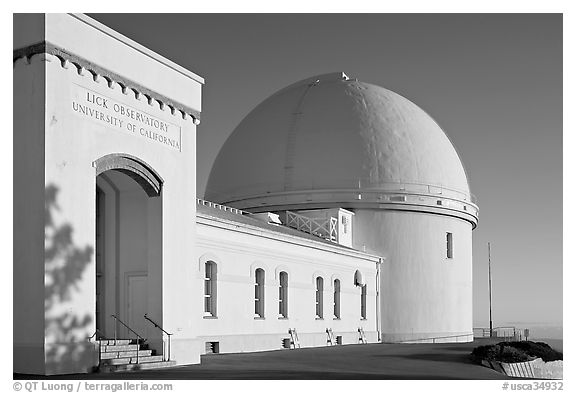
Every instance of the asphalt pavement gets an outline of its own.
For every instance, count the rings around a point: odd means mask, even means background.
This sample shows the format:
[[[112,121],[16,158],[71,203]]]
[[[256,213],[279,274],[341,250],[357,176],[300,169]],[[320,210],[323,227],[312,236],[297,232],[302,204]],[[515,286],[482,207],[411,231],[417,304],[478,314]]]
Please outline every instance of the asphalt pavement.
[[[504,375],[474,363],[469,356],[475,346],[488,344],[488,339],[481,339],[471,343],[445,344],[365,344],[283,350],[249,353],[221,354],[205,355],[201,357],[201,364],[151,370],[114,373],[58,376],[59,379],[101,379],[180,380],[244,379],[267,380],[290,379],[299,380],[306,379],[332,380],[367,379],[421,380],[449,380],[454,379],[475,380],[508,379]],[[32,377],[14,374],[14,379],[23,379]]]

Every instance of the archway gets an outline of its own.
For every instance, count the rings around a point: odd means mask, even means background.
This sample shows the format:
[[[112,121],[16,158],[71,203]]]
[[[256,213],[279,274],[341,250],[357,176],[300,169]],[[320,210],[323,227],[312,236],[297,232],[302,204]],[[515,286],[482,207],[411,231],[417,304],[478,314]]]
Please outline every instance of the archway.
[[[149,342],[152,347],[157,346],[161,350],[161,334],[144,317],[144,313],[157,322],[162,322],[162,179],[147,165],[134,157],[123,155],[109,155],[95,161],[96,175],[96,305],[95,309],[97,330],[106,338],[134,338],[134,334],[116,321],[111,315],[116,316]]]

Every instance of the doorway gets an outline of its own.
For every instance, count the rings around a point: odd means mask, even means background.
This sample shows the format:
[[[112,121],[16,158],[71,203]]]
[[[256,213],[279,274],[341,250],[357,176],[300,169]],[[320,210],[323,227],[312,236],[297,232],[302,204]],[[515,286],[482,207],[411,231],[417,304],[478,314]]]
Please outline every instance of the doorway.
[[[142,337],[153,343],[162,335],[144,318],[145,314],[161,324],[162,318],[162,208],[161,181],[152,184],[148,178],[157,175],[132,158],[128,159],[115,156],[113,162],[107,161],[97,171],[95,197],[96,300],[95,309],[96,328],[104,338],[130,339],[136,336],[111,316],[114,315]],[[140,165],[137,171],[133,170],[134,163]]]

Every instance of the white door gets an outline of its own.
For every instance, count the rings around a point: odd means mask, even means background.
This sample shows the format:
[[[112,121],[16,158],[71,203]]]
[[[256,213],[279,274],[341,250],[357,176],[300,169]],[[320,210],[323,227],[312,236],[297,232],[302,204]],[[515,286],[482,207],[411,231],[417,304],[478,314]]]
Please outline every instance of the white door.
[[[132,276],[128,276],[128,302],[127,309],[128,319],[127,324],[143,338],[147,338],[146,325],[147,322],[144,318],[144,314],[147,313],[147,275],[134,275]],[[136,338],[132,332],[129,337],[132,338]]]

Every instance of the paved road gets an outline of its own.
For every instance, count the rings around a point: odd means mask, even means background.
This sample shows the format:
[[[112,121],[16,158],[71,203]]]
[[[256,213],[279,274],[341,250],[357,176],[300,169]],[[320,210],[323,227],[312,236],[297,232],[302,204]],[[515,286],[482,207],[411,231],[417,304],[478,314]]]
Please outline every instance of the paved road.
[[[405,379],[409,380],[424,379],[506,379],[506,376],[471,362],[468,355],[475,346],[487,344],[486,340],[474,343],[454,344],[371,344],[285,350],[251,353],[208,355],[202,357],[201,364],[164,369],[125,373],[78,375],[64,376],[65,379],[172,379],[178,380],[197,379],[388,379]],[[22,376],[15,375],[15,380]]]

